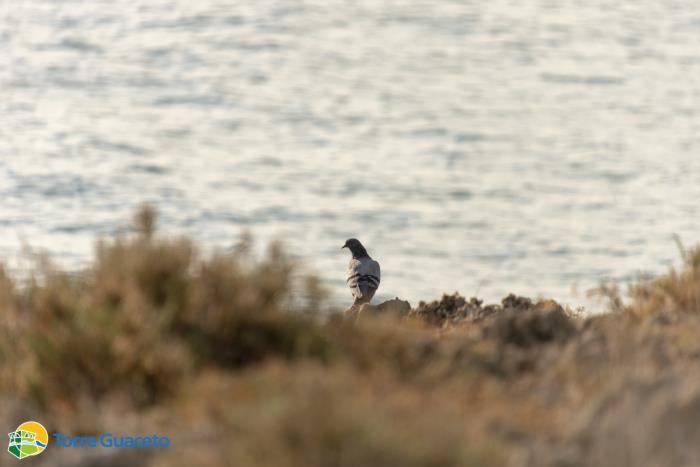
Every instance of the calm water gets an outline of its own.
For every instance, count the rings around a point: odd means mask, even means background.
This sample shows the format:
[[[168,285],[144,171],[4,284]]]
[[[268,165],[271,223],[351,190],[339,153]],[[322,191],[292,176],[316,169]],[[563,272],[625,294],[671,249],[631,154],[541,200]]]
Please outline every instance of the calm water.
[[[146,200],[158,205],[166,231],[190,233],[208,247],[230,246],[241,228],[249,228],[260,241],[280,236],[327,280],[338,303],[350,301],[342,279],[348,253],[339,249],[346,237],[358,236],[383,266],[382,297],[398,295],[416,301],[456,290],[494,300],[509,292],[553,296],[574,305],[585,302],[584,292],[602,279],[631,280],[641,272],[659,273],[678,257],[672,233],[691,244],[697,241],[700,181],[700,7],[688,1],[551,1],[397,1],[71,0],[0,1],[0,254],[12,263],[25,243],[46,249],[65,264],[75,266],[89,258],[95,236],[115,232],[127,222],[135,205]]]

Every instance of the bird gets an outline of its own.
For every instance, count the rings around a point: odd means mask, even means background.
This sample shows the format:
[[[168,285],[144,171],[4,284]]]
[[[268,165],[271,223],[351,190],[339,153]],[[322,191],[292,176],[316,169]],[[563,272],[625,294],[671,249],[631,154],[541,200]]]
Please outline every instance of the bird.
[[[370,302],[376,291],[380,282],[380,267],[379,263],[371,258],[360,241],[354,238],[349,238],[341,248],[348,248],[353,256],[348,265],[346,277],[346,282],[354,299],[353,306],[358,306]]]

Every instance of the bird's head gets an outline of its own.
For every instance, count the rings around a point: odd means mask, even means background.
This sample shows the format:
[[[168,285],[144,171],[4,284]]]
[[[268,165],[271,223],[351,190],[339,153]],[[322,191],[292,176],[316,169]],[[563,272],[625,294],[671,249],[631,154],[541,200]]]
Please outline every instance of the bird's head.
[[[346,240],[345,244],[340,248],[348,248],[356,259],[368,255],[366,250],[360,241],[354,238],[349,238],[351,239]]]

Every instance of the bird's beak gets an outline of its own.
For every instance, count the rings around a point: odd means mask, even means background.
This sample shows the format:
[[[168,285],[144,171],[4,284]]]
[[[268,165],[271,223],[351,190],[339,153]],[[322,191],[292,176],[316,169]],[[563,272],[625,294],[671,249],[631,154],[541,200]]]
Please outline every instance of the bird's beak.
[[[348,247],[347,246],[347,244],[346,244],[342,246],[341,249]]]

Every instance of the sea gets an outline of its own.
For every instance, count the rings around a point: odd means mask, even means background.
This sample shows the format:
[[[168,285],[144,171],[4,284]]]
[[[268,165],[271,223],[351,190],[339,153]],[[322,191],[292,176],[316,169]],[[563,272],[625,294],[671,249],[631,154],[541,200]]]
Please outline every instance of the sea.
[[[457,291],[495,303],[508,293],[555,299],[571,306],[596,310],[588,292],[603,283],[625,284],[663,272],[680,261],[676,238],[688,247],[698,242],[700,183],[700,7],[686,0],[430,0],[3,0],[0,5],[0,256],[9,269],[22,266],[27,251],[44,251],[67,269],[80,268],[91,260],[95,240],[124,231],[138,205],[149,202],[159,211],[159,228],[165,235],[191,235],[205,251],[226,250],[248,231],[262,250],[270,240],[282,240],[291,254],[322,279],[334,304],[351,302],[344,279],[349,254],[340,248],[348,237],[359,238],[382,267],[382,282],[375,301],[398,296],[414,303]]]

